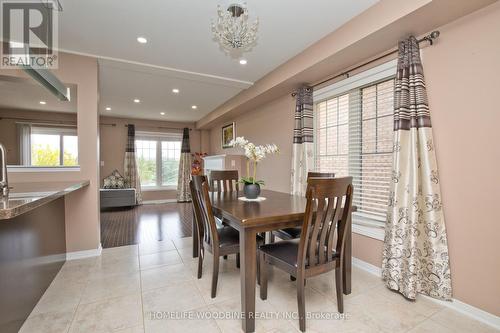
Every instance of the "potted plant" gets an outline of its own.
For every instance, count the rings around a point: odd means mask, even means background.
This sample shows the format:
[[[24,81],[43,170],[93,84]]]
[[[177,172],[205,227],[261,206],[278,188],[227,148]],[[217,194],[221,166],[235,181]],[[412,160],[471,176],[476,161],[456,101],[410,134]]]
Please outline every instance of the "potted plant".
[[[263,180],[257,180],[257,164],[261,161],[269,154],[274,154],[279,152],[278,148],[275,144],[259,145],[257,146],[247,140],[243,137],[238,137],[230,142],[230,146],[235,147],[239,147],[244,149],[244,153],[247,158],[246,167],[246,177],[240,178],[240,183],[244,184],[244,189],[243,187],[244,194],[247,199],[257,199],[261,192],[260,186],[265,184]],[[253,176],[250,175],[250,163],[253,162]]]

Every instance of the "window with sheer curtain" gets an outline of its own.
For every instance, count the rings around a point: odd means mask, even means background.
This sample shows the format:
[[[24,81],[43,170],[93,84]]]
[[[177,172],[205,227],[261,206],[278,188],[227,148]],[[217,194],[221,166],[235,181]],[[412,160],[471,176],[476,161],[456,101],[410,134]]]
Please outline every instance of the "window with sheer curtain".
[[[323,92],[317,94],[321,98],[315,98],[315,167],[318,172],[333,172],[338,176],[352,176],[355,189],[353,204],[357,206],[357,211],[353,216],[353,222],[371,225],[383,226],[386,218],[392,163],[393,133],[393,113],[394,77],[386,73],[374,75],[365,75],[364,79],[335,89],[330,89],[330,94]]]

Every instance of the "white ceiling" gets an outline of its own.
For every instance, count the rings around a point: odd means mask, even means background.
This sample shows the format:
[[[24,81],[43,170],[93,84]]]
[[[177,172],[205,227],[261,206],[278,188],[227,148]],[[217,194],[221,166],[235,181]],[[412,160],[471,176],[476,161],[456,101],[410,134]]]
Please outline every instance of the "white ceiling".
[[[252,51],[243,55],[249,62],[246,66],[239,65],[238,58],[226,55],[212,38],[210,27],[211,20],[215,18],[217,5],[227,6],[231,1],[184,0],[180,1],[154,0],[143,1],[131,0],[61,0],[63,11],[59,17],[59,48],[72,52],[100,56],[100,62],[101,112],[108,105],[112,107],[112,114],[116,116],[186,121],[196,121],[215,108],[278,66],[377,2],[379,0],[280,0],[257,0],[247,1],[251,22],[258,16],[259,20],[258,41]],[[182,93],[175,97],[170,93],[172,86],[178,86]],[[140,44],[135,40],[139,35],[148,38],[148,44]],[[137,97],[143,102],[137,105],[131,101]],[[190,108],[194,103],[199,107],[195,112]],[[166,116],[160,116],[158,112],[165,112]]]
[[[60,101],[52,93],[32,79],[3,76],[0,75],[0,108],[5,109],[10,109],[31,110],[51,112],[77,113],[77,89],[75,85],[70,84],[66,84],[70,89],[71,102],[66,102]],[[40,100],[46,102],[44,105],[40,104]]]

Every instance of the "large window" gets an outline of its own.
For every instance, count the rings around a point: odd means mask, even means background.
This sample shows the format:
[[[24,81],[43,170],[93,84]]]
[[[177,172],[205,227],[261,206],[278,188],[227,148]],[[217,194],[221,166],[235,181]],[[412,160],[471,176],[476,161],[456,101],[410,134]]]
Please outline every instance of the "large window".
[[[26,164],[34,166],[74,166],[78,165],[78,140],[76,132],[76,128],[68,127],[39,127],[33,126],[31,129],[30,138],[21,139],[29,141],[29,155],[31,163],[26,162]]]
[[[178,171],[181,149],[181,137],[175,134],[162,136],[158,136],[158,134],[148,133],[142,133],[142,135],[138,135],[136,141],[137,160],[141,185],[145,189],[160,188],[176,186],[178,178]]]
[[[357,207],[357,211],[354,215],[353,220],[382,226],[386,218],[392,163],[393,133],[393,109],[394,81],[393,76],[385,74],[385,78],[375,75],[375,79],[353,80],[354,84],[345,84],[339,89],[332,89],[329,97],[326,93],[319,94],[322,98],[315,97],[315,162],[316,170],[323,172],[333,172],[339,176],[352,176],[355,189],[354,203]]]

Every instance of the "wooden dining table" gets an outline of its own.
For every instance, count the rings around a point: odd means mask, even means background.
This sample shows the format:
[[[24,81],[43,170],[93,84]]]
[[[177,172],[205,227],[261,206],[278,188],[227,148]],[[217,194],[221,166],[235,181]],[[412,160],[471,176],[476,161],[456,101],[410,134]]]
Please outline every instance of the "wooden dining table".
[[[255,332],[255,305],[256,283],[256,256],[257,252],[256,235],[260,233],[302,225],[306,206],[306,197],[268,190],[263,190],[261,196],[266,200],[255,202],[243,201],[238,198],[243,196],[242,192],[211,192],[210,196],[214,212],[217,216],[221,216],[228,224],[239,231],[240,239],[240,263],[242,320],[242,327],[244,332]],[[345,248],[343,288],[346,295],[351,293],[351,229],[347,233]],[[198,243],[195,230],[197,224],[193,222],[193,257],[197,257],[198,249]],[[352,224],[348,223],[349,229]]]

